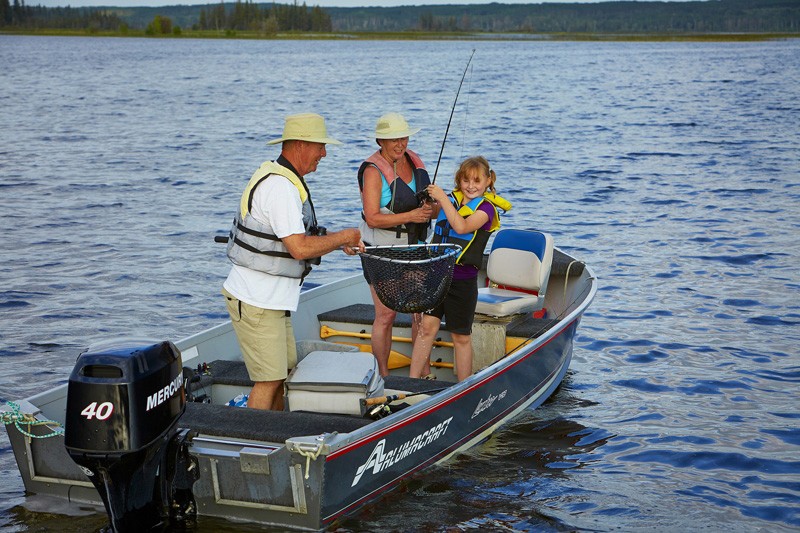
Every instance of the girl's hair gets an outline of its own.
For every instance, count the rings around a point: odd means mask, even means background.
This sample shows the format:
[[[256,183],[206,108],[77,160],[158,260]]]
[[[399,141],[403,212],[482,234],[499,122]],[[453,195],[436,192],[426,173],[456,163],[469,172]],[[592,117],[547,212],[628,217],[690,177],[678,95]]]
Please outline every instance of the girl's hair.
[[[461,163],[455,175],[455,186],[458,191],[460,188],[460,183],[471,171],[475,170],[489,177],[489,185],[488,189],[492,192],[496,192],[494,187],[496,179],[496,175],[485,158],[481,156],[475,156],[466,159]]]

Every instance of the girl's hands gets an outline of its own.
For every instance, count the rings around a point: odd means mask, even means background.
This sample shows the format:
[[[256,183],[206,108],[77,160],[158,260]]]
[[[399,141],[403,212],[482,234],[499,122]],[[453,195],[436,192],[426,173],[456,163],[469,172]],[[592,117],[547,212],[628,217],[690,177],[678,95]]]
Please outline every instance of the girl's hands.
[[[440,204],[444,203],[448,201],[447,195],[441,187],[431,184],[427,186],[426,190],[431,197]]]

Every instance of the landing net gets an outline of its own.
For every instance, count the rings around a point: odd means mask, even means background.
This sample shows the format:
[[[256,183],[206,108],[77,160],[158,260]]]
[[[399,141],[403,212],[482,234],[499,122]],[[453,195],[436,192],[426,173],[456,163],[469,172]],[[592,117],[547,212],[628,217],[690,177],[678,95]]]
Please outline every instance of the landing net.
[[[360,255],[364,271],[370,280],[381,302],[388,307],[398,312],[415,313],[426,311],[435,307],[444,299],[452,279],[453,268],[461,247],[453,244],[421,244],[419,245],[399,245],[367,247]]]

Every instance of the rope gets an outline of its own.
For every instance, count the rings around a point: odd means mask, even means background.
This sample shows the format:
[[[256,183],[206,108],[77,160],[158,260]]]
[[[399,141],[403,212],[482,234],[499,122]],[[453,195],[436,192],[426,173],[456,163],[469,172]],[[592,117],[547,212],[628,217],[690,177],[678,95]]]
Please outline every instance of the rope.
[[[304,478],[309,480],[310,467],[310,463],[311,459],[316,460],[320,454],[323,448],[323,444],[321,441],[317,446],[315,451],[308,450],[298,447],[296,451],[301,455],[306,458],[306,472]]]
[[[12,410],[1,412],[3,425],[9,425],[13,423],[19,432],[28,437],[42,439],[57,436],[63,434],[64,430],[60,423],[50,420],[38,420],[34,415],[21,412],[18,404],[8,401],[7,405]],[[52,432],[42,435],[38,435],[31,433],[31,426],[47,426]],[[20,426],[25,425],[29,428],[26,430]]]
[[[582,261],[574,260],[568,264],[567,270],[566,268],[564,287],[563,296],[563,300],[566,301],[567,287],[569,279],[569,275],[571,267],[577,263],[586,265]]]

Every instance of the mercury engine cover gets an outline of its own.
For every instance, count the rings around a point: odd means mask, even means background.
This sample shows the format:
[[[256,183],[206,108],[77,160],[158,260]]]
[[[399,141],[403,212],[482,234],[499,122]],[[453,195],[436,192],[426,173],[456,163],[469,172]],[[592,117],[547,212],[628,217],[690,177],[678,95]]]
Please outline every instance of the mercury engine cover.
[[[145,531],[178,524],[169,524],[170,519],[193,520],[196,514],[190,487],[196,479],[196,459],[188,454],[189,431],[179,431],[177,424],[185,409],[186,401],[180,352],[172,342],[122,340],[91,347],[80,355],[69,379],[65,434],[65,445],[70,456],[89,476],[102,498],[109,516],[111,529],[116,532]],[[184,471],[175,473],[176,466]]]

